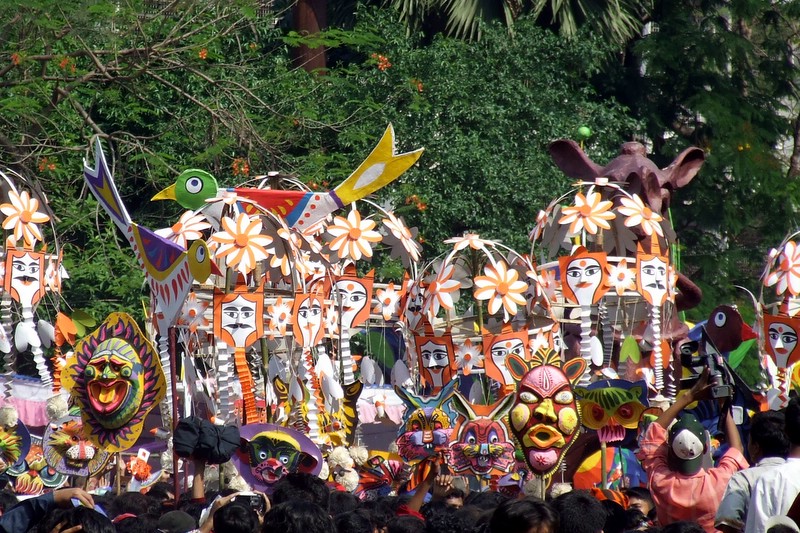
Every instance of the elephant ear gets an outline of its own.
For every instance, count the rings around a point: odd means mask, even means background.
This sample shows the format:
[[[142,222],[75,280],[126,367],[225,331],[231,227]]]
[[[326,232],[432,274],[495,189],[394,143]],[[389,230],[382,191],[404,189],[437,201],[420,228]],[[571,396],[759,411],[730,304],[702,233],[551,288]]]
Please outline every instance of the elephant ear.
[[[506,367],[514,379],[519,382],[530,369],[529,364],[521,357],[515,354],[511,354],[506,357],[505,363]]]
[[[550,144],[549,151],[552,159],[557,167],[570,178],[589,180],[601,175],[602,167],[592,161],[587,156],[576,142],[568,139],[557,140]]]
[[[574,386],[579,380],[585,371],[586,363],[582,358],[576,358],[567,362],[562,366],[562,370],[568,379]]]
[[[702,149],[695,147],[691,147],[681,152],[676,158],[664,171],[668,181],[674,190],[688,185],[698,172],[705,161],[705,154]],[[666,185],[662,182],[662,186]]]

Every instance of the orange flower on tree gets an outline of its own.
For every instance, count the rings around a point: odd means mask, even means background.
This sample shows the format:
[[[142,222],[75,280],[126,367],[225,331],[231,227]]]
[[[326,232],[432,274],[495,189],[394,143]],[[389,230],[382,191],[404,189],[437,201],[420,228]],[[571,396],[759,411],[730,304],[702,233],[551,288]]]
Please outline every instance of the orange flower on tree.
[[[528,287],[526,283],[519,279],[519,272],[513,269],[508,269],[504,262],[498,261],[495,265],[487,264],[484,269],[485,275],[475,277],[474,282],[475,290],[474,295],[477,300],[488,300],[488,310],[490,314],[495,314],[503,308],[505,321],[518,312],[518,306],[524,306],[526,302],[524,294]]]
[[[624,197],[621,198],[621,206],[617,209],[619,213],[627,217],[624,222],[625,226],[629,227],[640,226],[646,235],[650,236],[654,233],[663,237],[663,230],[661,224],[663,218],[659,214],[654,212],[647,206],[643,202],[641,198],[637,195],[632,195],[632,198]]]
[[[13,237],[14,241],[24,240],[26,247],[32,248],[36,242],[42,240],[42,235],[38,225],[50,221],[49,215],[38,212],[39,202],[36,198],[32,198],[26,190],[19,194],[12,190],[8,194],[11,202],[0,204],[0,211],[7,217],[2,225],[3,229],[13,230]]]
[[[262,228],[262,223],[258,217],[251,217],[245,213],[239,213],[234,221],[229,217],[223,217],[221,221],[224,231],[218,232],[211,236],[210,241],[216,245],[215,256],[220,259],[224,258],[227,266],[235,269],[245,275],[252,271],[255,267],[257,262],[268,258],[269,254],[266,248],[274,241],[271,236],[261,234]]]
[[[569,230],[571,234],[578,234],[584,229],[591,234],[596,234],[599,228],[610,229],[609,221],[614,219],[616,215],[610,210],[612,202],[607,200],[603,201],[599,193],[593,191],[585,196],[580,192],[576,194],[574,206],[565,207],[561,210],[562,216],[559,220],[559,224],[570,224]]]
[[[207,49],[205,47],[198,52],[198,57],[203,60],[207,59],[208,53]]]
[[[327,227],[327,231],[333,238],[329,244],[330,250],[338,253],[339,258],[344,259],[349,257],[354,260],[359,260],[363,257],[372,258],[372,243],[380,242],[381,238],[380,232],[374,231],[376,223],[368,219],[362,219],[358,210],[352,209],[346,219],[340,216],[336,216],[333,223]]]
[[[188,242],[202,238],[202,231],[211,228],[204,215],[187,211],[182,214],[178,221],[169,228],[165,228],[156,230],[157,234],[185,248],[188,248]]]

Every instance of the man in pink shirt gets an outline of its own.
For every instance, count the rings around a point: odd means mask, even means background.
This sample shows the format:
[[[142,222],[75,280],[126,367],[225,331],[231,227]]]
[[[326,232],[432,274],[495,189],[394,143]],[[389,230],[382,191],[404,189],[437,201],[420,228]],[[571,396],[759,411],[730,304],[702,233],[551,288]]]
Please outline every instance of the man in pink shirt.
[[[681,397],[654,422],[646,430],[637,455],[649,479],[649,488],[656,506],[660,526],[679,521],[695,521],[709,533],[715,533],[714,518],[728,482],[734,473],[749,466],[742,453],[743,449],[739,432],[732,417],[726,412],[719,415],[724,418],[725,432],[730,448],[722,457],[717,467],[706,470],[702,468],[703,455],[707,452],[708,439],[702,426],[693,415],[680,412],[689,404],[708,397],[711,387],[708,381],[708,370],[705,370],[693,388]],[[677,422],[668,430],[669,426],[677,418]]]

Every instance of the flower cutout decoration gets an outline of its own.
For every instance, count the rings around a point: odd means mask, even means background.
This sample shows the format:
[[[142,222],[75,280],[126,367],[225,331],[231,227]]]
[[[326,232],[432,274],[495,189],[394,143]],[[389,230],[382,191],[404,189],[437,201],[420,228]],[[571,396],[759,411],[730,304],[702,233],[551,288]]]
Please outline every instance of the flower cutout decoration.
[[[381,234],[374,230],[376,223],[368,219],[362,219],[358,210],[352,209],[346,219],[340,216],[335,217],[333,223],[327,227],[327,232],[332,238],[329,243],[330,250],[336,252],[340,259],[350,258],[354,260],[359,260],[363,257],[372,258],[372,244],[381,241]]]
[[[487,264],[484,269],[485,275],[476,277],[474,281],[475,290],[474,295],[477,300],[488,300],[488,310],[491,315],[495,314],[502,308],[504,312],[505,321],[517,313],[518,306],[523,306],[527,303],[523,294],[527,289],[527,284],[519,278],[519,272],[513,269],[508,269],[504,262],[498,261],[495,265]]]
[[[340,316],[338,306],[333,300],[327,307],[326,307],[323,318],[324,325],[326,334],[332,338],[338,336],[339,332]]]
[[[210,322],[205,316],[209,303],[206,301],[199,300],[195,292],[191,292],[187,297],[177,321],[179,325],[187,327],[191,333],[195,333],[198,328],[204,328],[208,326]]]
[[[442,263],[438,267],[436,276],[432,282],[427,286],[425,300],[423,306],[423,310],[427,315],[431,323],[440,309],[452,310],[458,298],[458,291],[462,284],[457,280],[453,279],[453,275],[455,271],[455,265]]]
[[[381,314],[386,322],[394,316],[398,315],[399,311],[399,304],[401,296],[401,292],[396,289],[394,283],[390,282],[385,289],[376,289],[376,297],[377,303],[373,310],[374,313]]]
[[[51,256],[47,261],[44,276],[44,281],[48,290],[58,293],[61,291],[62,283],[62,268],[61,261],[55,258],[57,256]],[[3,281],[5,271],[5,267],[3,264],[2,272],[0,272],[0,283],[4,282]]]
[[[800,249],[794,241],[787,241],[778,255],[777,260],[776,268],[768,274],[764,282],[765,286],[769,287],[775,285],[777,295],[782,295],[788,290],[792,296],[798,296],[800,293]]]
[[[643,203],[642,199],[637,195],[632,195],[631,198],[625,197],[621,198],[621,206],[616,210],[621,214],[627,217],[625,220],[625,226],[630,227],[640,226],[646,235],[650,236],[654,233],[663,237],[664,235],[661,223],[663,219],[658,213],[656,213]]]
[[[453,252],[457,252],[469,248],[476,250],[486,250],[487,245],[494,246],[494,242],[481,239],[478,234],[467,233],[460,237],[455,237],[444,241],[444,243],[453,245]]]
[[[404,266],[408,267],[411,261],[416,262],[420,261],[420,254],[421,246],[416,240],[418,232],[416,228],[408,228],[402,219],[387,211],[387,218],[381,220],[389,232],[384,240],[387,244],[391,246],[391,256],[402,260]]]
[[[627,261],[623,259],[618,263],[613,266],[610,262],[608,265],[608,283],[612,289],[614,289],[618,295],[622,296],[627,291],[636,290],[635,272],[627,267]]]
[[[585,196],[580,192],[576,194],[574,206],[564,207],[561,211],[562,215],[558,223],[562,225],[570,224],[569,229],[571,234],[577,234],[585,229],[587,233],[595,235],[600,227],[607,230],[610,229],[609,221],[614,219],[616,215],[611,210],[612,202],[607,200],[601,200],[601,195],[595,191],[591,191]]]
[[[49,222],[50,218],[47,214],[38,212],[39,200],[30,196],[28,192],[24,191],[20,194],[10,189],[9,194],[10,203],[0,204],[0,211],[7,217],[2,225],[3,229],[13,230],[13,238],[15,242],[23,238],[26,248],[33,248],[36,242],[43,240],[38,224]]]
[[[266,333],[271,341],[278,337],[282,337],[286,336],[287,326],[291,323],[293,300],[288,300],[284,301],[282,297],[278,297],[274,304],[267,306],[268,321]]]
[[[188,248],[188,242],[202,238],[202,232],[212,227],[207,221],[203,214],[186,211],[181,216],[177,222],[169,228],[165,228],[156,230],[157,234],[185,248]]]
[[[233,268],[246,275],[254,269],[257,262],[268,258],[269,254],[266,248],[274,241],[271,236],[261,234],[262,228],[262,221],[257,217],[251,217],[245,213],[239,213],[234,221],[229,217],[223,217],[221,221],[224,231],[216,232],[209,240],[217,245],[215,256],[220,259],[224,258],[227,266]]]
[[[463,344],[457,346],[455,351],[456,365],[461,370],[464,375],[469,375],[475,366],[480,367],[484,358],[480,346],[476,345],[473,345],[470,339],[466,339]]]
[[[560,281],[556,279],[556,269],[549,269],[547,270],[543,270],[538,277],[540,287],[542,292],[548,300],[552,302],[555,299],[556,293],[560,285]]]

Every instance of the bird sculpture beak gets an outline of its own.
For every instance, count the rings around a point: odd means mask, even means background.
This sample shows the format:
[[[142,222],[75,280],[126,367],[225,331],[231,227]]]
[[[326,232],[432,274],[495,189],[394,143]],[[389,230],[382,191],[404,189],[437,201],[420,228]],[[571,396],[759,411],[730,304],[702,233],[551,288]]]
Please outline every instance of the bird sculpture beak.
[[[174,183],[173,184],[159,192],[151,198],[151,201],[164,200],[176,200],[175,189],[176,187]]]
[[[222,272],[217,265],[215,261],[212,260],[210,263],[211,271],[212,274],[219,276],[223,276]]]

